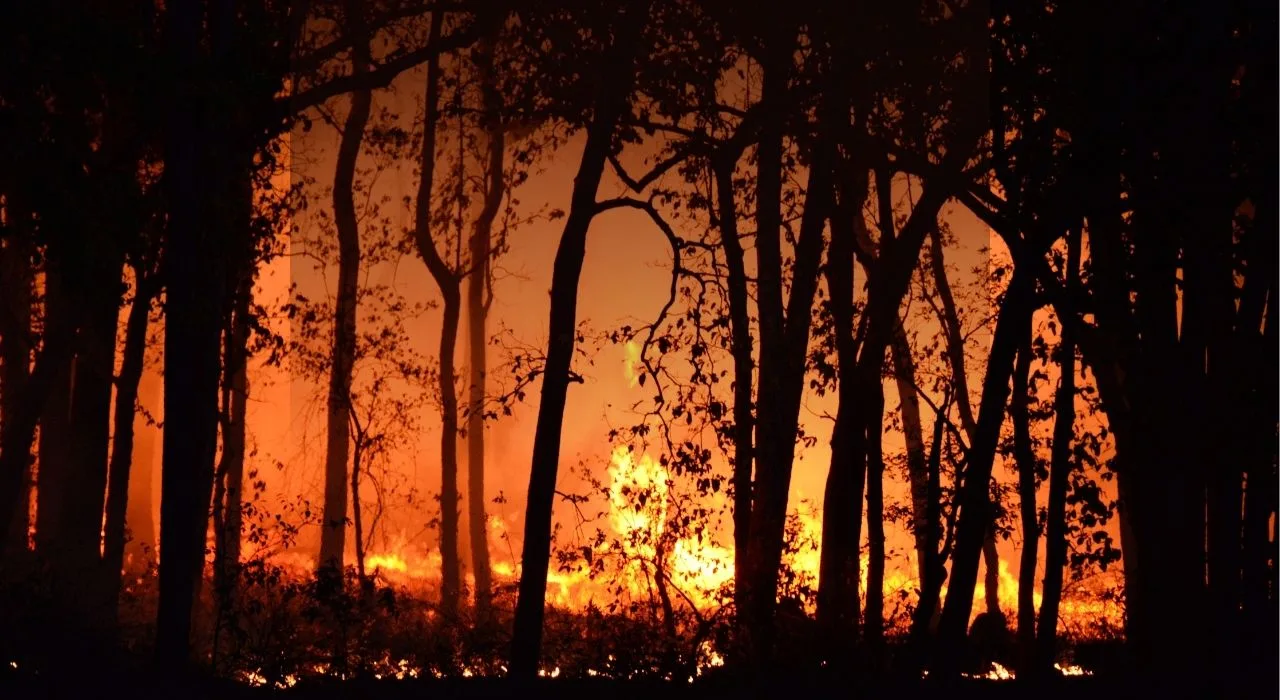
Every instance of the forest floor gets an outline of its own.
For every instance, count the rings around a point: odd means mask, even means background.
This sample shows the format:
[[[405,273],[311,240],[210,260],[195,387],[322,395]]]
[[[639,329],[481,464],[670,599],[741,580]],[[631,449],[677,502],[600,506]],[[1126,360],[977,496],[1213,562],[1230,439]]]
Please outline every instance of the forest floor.
[[[967,679],[949,683],[906,679],[880,679],[875,682],[852,683],[831,678],[810,679],[780,678],[747,682],[736,679],[701,680],[690,683],[593,679],[542,679],[528,684],[499,678],[322,681],[302,682],[291,688],[254,687],[224,679],[189,677],[179,679],[150,675],[76,672],[31,674],[5,669],[0,672],[0,698],[101,698],[188,700],[326,700],[361,698],[381,700],[417,700],[425,698],[537,698],[609,700],[675,700],[713,698],[802,700],[849,697],[903,700],[916,698],[1008,700],[1027,698],[1034,700],[1124,700],[1186,698],[1276,698],[1275,686],[1227,681],[1196,686],[1175,679],[1155,683],[1122,677],[1079,677],[1054,679],[1048,682],[1002,681]]]

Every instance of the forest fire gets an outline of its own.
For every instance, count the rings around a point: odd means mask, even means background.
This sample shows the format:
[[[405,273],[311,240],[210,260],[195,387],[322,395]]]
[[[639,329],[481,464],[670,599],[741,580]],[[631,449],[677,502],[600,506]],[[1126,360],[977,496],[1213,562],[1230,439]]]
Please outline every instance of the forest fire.
[[[661,571],[676,598],[704,612],[714,611],[726,602],[735,567],[733,550],[716,544],[714,533],[705,530],[671,539],[667,531],[672,517],[672,475],[653,458],[620,445],[613,449],[607,469],[607,537],[578,552],[579,558],[565,561],[548,573],[547,604],[577,613],[624,595],[630,599],[653,600],[655,576]],[[403,532],[392,538],[389,548],[366,552],[363,565],[372,577],[417,596],[430,597],[438,594],[442,574],[440,551],[412,544]],[[1123,626],[1123,606],[1105,594],[1114,585],[1114,578],[1101,577],[1090,586],[1075,588],[1061,600],[1059,628],[1068,637],[1079,641],[1117,636]],[[805,580],[818,581],[821,543],[821,514],[805,508],[794,513],[796,548],[785,556],[783,565]],[[914,607],[921,587],[912,556],[896,560],[884,578],[884,596]],[[1017,609],[1018,582],[1004,560],[999,561],[999,607],[1010,618]],[[301,578],[314,574],[314,559],[283,551],[269,558]],[[519,579],[519,562],[498,556],[491,561],[496,585],[514,585]],[[489,548],[493,553],[507,550],[508,529],[501,517],[489,516]],[[708,668],[723,666],[723,656],[705,644],[698,650]],[[985,582],[975,586],[973,617],[979,615],[986,597]],[[620,560],[614,569],[592,571],[592,561]],[[908,619],[900,616],[890,620],[898,634],[906,634]],[[868,554],[860,558],[861,577],[866,581],[869,564]],[[1038,586],[1032,597],[1037,608],[1043,603]],[[812,598],[804,604],[809,615],[815,611]],[[474,586],[474,576],[467,574],[468,583]],[[1079,675],[1065,669],[1063,675]]]
[[[75,695],[48,684],[129,676],[175,685],[164,696],[366,693],[363,683],[569,696],[583,682],[594,695],[784,691],[818,697],[871,688],[904,698],[946,687],[992,692],[1170,686],[1211,697],[1253,682],[1279,694],[1280,388],[1276,16],[1261,4],[1120,3],[1104,17],[1092,5],[931,0],[741,4],[697,0],[519,3],[478,0],[145,0],[133,3],[10,3],[0,10],[0,510],[0,681],[34,682],[33,696]]]

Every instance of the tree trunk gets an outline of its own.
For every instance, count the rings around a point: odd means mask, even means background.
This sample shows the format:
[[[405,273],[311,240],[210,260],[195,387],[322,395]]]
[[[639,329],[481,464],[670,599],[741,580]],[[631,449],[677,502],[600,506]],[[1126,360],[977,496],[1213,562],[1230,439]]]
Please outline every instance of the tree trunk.
[[[0,430],[0,529],[0,543],[6,540],[25,491],[22,478],[30,462],[30,455],[37,426],[48,410],[60,377],[72,358],[76,321],[73,313],[46,317],[45,333],[30,377],[21,388],[14,403],[14,408]],[[0,557],[6,553],[5,548],[0,548]]]
[[[832,219],[832,239],[826,270],[832,319],[832,332],[836,337],[838,409],[831,439],[831,461],[824,494],[822,544],[818,596],[818,618],[829,654],[828,663],[850,662],[858,636],[858,606],[860,582],[859,550],[863,518],[863,493],[866,476],[866,462],[863,455],[857,452],[853,433],[857,430],[859,390],[855,339],[853,335],[854,233],[862,225],[861,200],[848,187],[841,195],[840,207]],[[860,192],[865,199],[865,175]]]
[[[900,406],[906,449],[912,513],[912,532],[915,543],[918,580],[923,583],[926,578],[929,542],[928,526],[928,489],[929,477],[925,450],[919,397],[916,392],[916,368],[904,327],[900,322],[894,330],[891,348],[895,383],[899,394]]]
[[[619,8],[614,43],[605,59],[587,139],[574,184],[570,209],[558,247],[553,270],[548,349],[544,370],[527,500],[519,590],[512,643],[510,674],[515,679],[534,679],[539,660],[551,542],[551,526],[565,405],[576,332],[577,289],[585,255],[586,234],[596,211],[596,197],[617,120],[627,106],[634,81],[633,54],[644,19]]]
[[[505,195],[504,151],[505,141],[500,112],[503,104],[493,74],[493,45],[489,43],[475,56],[479,65],[488,124],[488,182],[484,204],[470,239],[471,269],[468,276],[467,299],[470,385],[467,433],[468,447],[468,505],[472,562],[475,580],[475,604],[480,613],[487,613],[491,598],[491,576],[487,534],[488,528],[485,492],[485,411],[487,360],[486,354],[488,305],[485,299],[485,291],[489,284],[492,228]]]
[[[457,466],[458,410],[456,391],[454,357],[460,309],[460,300],[458,271],[451,269],[438,252],[431,228],[431,197],[433,188],[436,133],[439,120],[439,58],[432,58],[428,62],[425,96],[426,110],[422,151],[420,157],[420,176],[416,202],[414,239],[419,253],[443,296],[443,314],[439,352],[439,389],[441,396],[441,535],[440,546],[442,561],[441,609],[449,619],[456,613],[461,586],[460,563],[458,553],[458,510]],[[441,30],[441,19],[433,12],[430,31],[430,41],[437,41]]]
[[[354,91],[341,139],[334,178],[333,203],[339,246],[339,276],[334,322],[334,335],[327,407],[327,437],[325,467],[325,493],[319,569],[328,568],[340,573],[343,567],[345,548],[349,444],[350,395],[355,353],[360,257],[360,234],[353,192],[355,171],[371,109],[372,95],[369,89]],[[359,16],[359,3],[349,3],[349,9],[356,8],[349,19],[355,32],[353,70],[355,76],[367,72],[369,51]]]
[[[867,328],[857,361],[849,376],[841,376],[842,385],[855,387],[854,392],[841,398],[841,406],[850,405],[849,419],[855,426],[865,426],[868,399],[881,377],[885,351],[900,320],[898,314],[909,285],[924,238],[936,225],[938,211],[947,197],[941,182],[927,183],[909,219],[895,237],[890,229],[881,232],[881,250],[873,264],[863,265],[869,270],[868,299],[866,308]],[[825,628],[849,624],[847,616],[839,607],[853,601],[855,619],[857,595],[858,540],[854,536],[860,527],[861,512],[847,513],[848,504],[860,512],[861,480],[853,478],[865,463],[866,433],[862,428],[849,428],[847,438],[852,444],[839,446],[847,475],[836,469],[837,446],[833,440],[833,464],[828,476],[825,492],[818,614],[820,624]],[[852,218],[853,226],[863,226],[859,207],[847,206],[850,213],[840,218]],[[843,638],[856,639],[855,629],[843,631]],[[854,187],[845,187],[846,191],[867,186],[864,178]],[[842,652],[831,649],[828,653],[852,653],[847,644]],[[842,577],[834,574],[839,571],[853,572]],[[837,433],[840,429],[840,416],[837,412]]]
[[[72,349],[53,370],[47,402],[39,419],[38,467],[36,477],[37,499],[35,544],[36,550],[42,558],[54,557],[61,544],[60,528],[63,521],[64,499],[70,478],[72,454],[71,415],[71,403],[73,368],[75,362],[74,339]],[[45,275],[45,324],[69,326],[74,337],[80,325],[79,315],[68,295],[64,274],[59,263],[49,262]]]
[[[1019,346],[1013,377],[1013,394],[1010,401],[1010,416],[1014,432],[1014,458],[1018,473],[1018,487],[1022,536],[1017,597],[1017,637],[1019,654],[1018,673],[1028,674],[1032,671],[1036,636],[1035,623],[1034,585],[1039,543],[1036,496],[1037,463],[1031,442],[1030,421],[1028,406],[1030,396],[1031,338],[1029,334]]]
[[[821,134],[815,143],[811,155],[805,199],[794,255],[789,299],[782,315],[779,228],[765,225],[772,220],[772,212],[761,221],[757,233],[761,335],[760,406],[757,428],[758,462],[750,529],[748,619],[752,628],[749,649],[757,660],[764,661],[772,653],[777,587],[802,396],[805,385],[806,358],[812,323],[812,307],[817,288],[824,240],[823,230],[833,204],[830,133]]]
[[[159,667],[171,670],[186,668],[189,662],[190,636],[197,581],[201,577],[217,438],[220,343],[225,281],[222,242],[216,223],[220,217],[216,200],[227,192],[227,156],[216,151],[220,130],[230,126],[199,107],[209,99],[203,80],[176,86],[178,96],[171,100],[165,158],[165,176],[168,201],[164,401],[163,476],[162,480],[160,589],[155,650]],[[200,67],[201,5],[191,0],[174,0],[166,5],[166,30],[170,65],[176,76],[203,75]]]
[[[162,379],[160,373],[144,370],[139,382],[137,401],[138,408],[133,417],[133,450],[126,508],[126,525],[129,537],[125,543],[125,556],[135,568],[147,557],[154,557],[157,544],[152,496],[156,430],[143,411],[148,407],[158,415],[161,408],[162,392]]]
[[[1021,338],[1028,334],[1034,300],[1031,272],[1018,265],[1015,270],[1000,310],[983,384],[981,417],[970,445],[967,464],[957,496],[959,511],[949,587],[938,632],[944,650],[940,657],[944,677],[956,671],[970,616],[980,556],[991,529],[992,507],[990,500],[990,481],[994,456],[1009,394],[1013,361]]]
[[[460,301],[458,278],[451,273],[447,278],[437,280],[444,302],[443,316],[439,352],[439,389],[441,396],[442,434],[441,439],[441,534],[440,547],[442,562],[441,607],[447,619],[457,613],[461,588],[461,568],[458,548],[459,532],[459,496],[457,478],[458,407],[454,354],[458,334]]]
[[[731,334],[731,349],[734,365],[733,398],[733,497],[734,549],[738,557],[744,556],[749,546],[751,518],[754,416],[752,404],[755,366],[749,312],[749,301],[743,249],[739,236],[733,176],[733,163],[719,163],[715,171],[717,194],[718,220],[726,260]],[[745,566],[735,566],[735,600],[741,604],[746,598]]]
[[[361,498],[359,489],[361,476],[363,445],[358,435],[353,448],[352,460],[351,479],[352,514],[357,576],[362,587],[368,583],[365,564],[364,527]]]
[[[780,243],[783,133],[783,115],[780,108],[773,109],[764,117],[756,150],[756,215],[757,310],[760,338],[759,408],[756,425],[756,477],[752,485],[748,548],[736,556],[745,583],[740,615],[744,620],[745,645],[753,664],[765,661],[770,653],[772,616],[776,601],[777,561],[780,557],[787,495],[776,492],[781,479],[779,452],[785,447],[788,457],[794,450],[794,444],[778,445],[786,438],[779,423],[783,422],[781,407],[774,403],[780,399],[782,360],[780,356],[785,323],[782,298],[782,256]],[[785,29],[768,37],[761,65],[763,72],[762,101],[777,102],[777,93],[784,91],[792,57],[789,48],[792,38],[785,35]]]
[[[1273,389],[1277,384],[1278,349],[1276,307],[1277,267],[1274,263],[1280,256],[1280,242],[1274,234],[1278,226],[1277,173],[1272,167],[1256,183],[1250,197],[1255,209],[1246,245],[1246,259],[1251,261],[1246,276],[1235,333],[1239,355],[1246,359],[1237,366],[1238,385],[1250,398],[1240,406],[1242,442],[1248,445],[1245,478],[1240,595],[1244,628],[1242,638],[1248,652],[1241,655],[1241,661],[1265,673],[1277,653],[1277,637],[1272,623],[1277,617],[1275,590],[1276,543],[1271,540],[1271,521],[1280,493],[1276,480],[1277,450],[1277,427],[1280,423]],[[1274,42],[1267,31],[1257,31],[1251,42],[1249,67],[1259,95],[1275,94],[1279,74],[1271,59]],[[1269,126],[1277,122],[1277,106],[1268,102],[1265,110],[1256,111],[1256,131],[1265,137],[1259,154],[1277,151],[1277,136]],[[1267,26],[1274,26],[1277,18],[1276,7],[1267,6]],[[1274,678],[1267,678],[1268,687],[1274,688]],[[1254,266],[1255,260],[1265,263]]]
[[[865,620],[865,634],[874,669],[882,658],[884,642],[884,595],[885,549],[883,482],[884,467],[882,446],[883,424],[883,384],[879,383],[873,390],[868,422],[865,427],[867,434],[867,515],[869,554]]]
[[[94,286],[85,308],[87,314],[74,367],[71,414],[71,428],[73,439],[73,471],[64,487],[68,492],[63,498],[60,549],[70,555],[78,568],[97,569],[101,556],[103,512],[106,490],[110,436],[111,400],[119,295],[113,292],[121,285],[117,269],[98,278],[99,284]]]
[[[1075,414],[1075,350],[1076,320],[1072,301],[1079,288],[1079,267],[1081,252],[1081,232],[1077,229],[1068,233],[1068,249],[1066,275],[1067,287],[1066,303],[1058,307],[1061,335],[1058,357],[1061,377],[1055,398],[1055,419],[1052,448],[1048,506],[1046,516],[1045,574],[1042,586],[1042,600],[1038,627],[1036,664],[1039,671],[1047,673],[1051,667],[1056,653],[1057,627],[1063,582],[1063,570],[1067,563],[1067,537],[1066,500],[1072,463],[1072,444]]]
[[[1265,667],[1266,660],[1274,657],[1275,636],[1271,623],[1275,616],[1274,563],[1276,544],[1271,538],[1273,516],[1276,512],[1277,488],[1275,479],[1277,459],[1277,413],[1270,387],[1276,385],[1276,318],[1274,305],[1267,303],[1264,321],[1241,323],[1237,330],[1241,344],[1250,359],[1243,366],[1268,368],[1261,378],[1241,368],[1241,379],[1255,386],[1252,399],[1244,409],[1244,429],[1249,449],[1245,475],[1241,593],[1242,611],[1246,621],[1245,640],[1254,652],[1245,658]],[[1269,299],[1276,299],[1276,282],[1273,274],[1263,284]],[[1256,235],[1265,236],[1274,247],[1275,239],[1268,227],[1258,225]],[[1258,313],[1244,317],[1256,319],[1263,315],[1260,308]],[[1265,326],[1265,335],[1260,329]]]
[[[982,543],[982,556],[984,568],[984,588],[986,612],[993,615],[1003,618],[1004,614],[1000,607],[999,594],[1000,585],[999,568],[999,558],[993,523],[989,524]],[[992,519],[995,517],[993,512]]]
[[[935,285],[942,304],[943,318],[943,328],[947,345],[947,354],[952,370],[952,375],[962,427],[970,445],[974,444],[977,432],[977,424],[972,409],[967,378],[965,348],[962,330],[946,270],[944,247],[939,229],[935,228],[930,233],[932,248],[931,264]],[[986,611],[997,616],[1002,616],[999,603],[999,560],[993,524],[989,524],[982,543],[982,555],[985,568],[984,588]]]
[[[246,415],[248,387],[247,368],[248,361],[249,317],[252,293],[252,271],[245,271],[239,284],[227,334],[224,371],[227,383],[226,391],[228,402],[224,427],[222,456],[218,470],[221,476],[222,499],[215,499],[215,507],[221,507],[222,515],[217,534],[217,548],[214,571],[219,604],[224,609],[230,608],[237,580],[241,552],[242,492],[246,452]]]
[[[909,644],[912,660],[920,666],[927,665],[928,659],[924,656],[928,646],[927,642],[937,614],[941,589],[947,575],[940,547],[943,539],[941,525],[941,458],[946,418],[945,409],[935,417],[931,446],[927,464],[926,543],[920,598],[912,619]],[[943,401],[943,407],[949,407],[949,401]]]
[[[126,325],[122,362],[117,384],[114,413],[114,430],[108,474],[109,482],[107,491],[103,556],[109,599],[117,602],[121,588],[126,540],[126,514],[129,508],[129,495],[134,453],[134,439],[139,387],[144,367],[149,316],[155,291],[155,282],[145,276],[139,268],[135,268],[135,289]]]
[[[73,368],[69,422],[69,458],[64,479],[55,485],[60,509],[55,526],[58,538],[45,553],[52,574],[51,589],[60,604],[59,624],[76,644],[86,644],[90,650],[107,641],[114,612],[108,576],[102,565],[102,530],[109,454],[112,386],[121,269],[106,261],[88,261],[71,295],[81,310],[82,321]]]
[[[943,316],[942,320],[946,343],[946,354],[951,367],[956,402],[964,432],[971,444],[976,432],[976,422],[972,409],[966,369],[965,345],[956,305],[949,281],[945,259],[945,248],[938,228],[930,230],[931,251],[930,262],[935,287],[942,305]]]
[[[11,225],[10,238],[0,250],[0,328],[0,432],[11,422],[21,422],[21,397],[31,369],[34,277],[31,246],[24,238],[25,232],[17,231]],[[28,445],[28,454],[20,467],[20,485],[13,519],[9,525],[8,536],[0,545],[6,552],[5,556],[26,554],[30,527],[30,498],[33,484],[31,451]],[[11,222],[16,216],[11,198],[6,205],[6,214]]]

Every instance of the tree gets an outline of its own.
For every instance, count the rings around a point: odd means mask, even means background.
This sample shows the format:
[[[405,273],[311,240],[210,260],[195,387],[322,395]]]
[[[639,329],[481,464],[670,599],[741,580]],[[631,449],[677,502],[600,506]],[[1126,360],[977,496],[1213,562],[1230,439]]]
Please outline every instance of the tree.
[[[4,206],[6,242],[0,252],[0,285],[5,301],[0,311],[0,427],[18,421],[22,409],[19,397],[30,377],[33,345],[34,295],[34,275],[31,243],[28,232],[20,230],[16,221],[22,217],[13,204],[12,196],[6,193]],[[8,539],[0,544],[10,556],[27,551],[31,516],[29,503],[33,488],[30,456],[21,467],[21,484]]]
[[[1016,612],[1019,655],[1019,673],[1031,672],[1036,639],[1034,592],[1034,576],[1038,558],[1039,532],[1036,501],[1038,473],[1039,469],[1032,445],[1029,404],[1033,390],[1030,377],[1032,354],[1031,338],[1029,334],[1019,345],[1012,379],[1013,389],[1009,411],[1014,433],[1014,459],[1018,477],[1019,511],[1022,534]],[[1074,406],[1069,414],[1074,418]],[[1061,515],[1065,524],[1065,512]]]
[[[475,580],[476,607],[483,612],[489,607],[492,588],[488,546],[488,522],[485,503],[485,453],[484,430],[488,339],[486,325],[489,301],[485,299],[491,276],[490,259],[493,249],[493,225],[498,216],[506,191],[504,160],[505,138],[501,112],[503,106],[494,71],[494,40],[490,39],[476,49],[474,61],[477,65],[484,105],[487,141],[487,186],[482,207],[469,240],[470,268],[467,278],[467,315],[470,374],[466,432],[468,449],[468,497],[469,531]]]
[[[139,400],[139,388],[145,367],[147,335],[152,307],[160,285],[154,262],[140,257],[133,265],[134,275],[133,293],[126,325],[120,372],[116,380],[116,397],[114,413],[115,432],[112,438],[103,530],[103,561],[108,582],[107,599],[114,614],[119,595],[126,548],[126,517],[129,507],[130,482],[133,471],[135,419]],[[145,516],[150,517],[149,507]]]
[[[773,621],[787,507],[810,330],[811,315],[832,191],[833,123],[825,118],[806,154],[809,169],[803,212],[796,242],[790,294],[784,307],[783,296],[782,227],[783,122],[787,115],[776,105],[764,115],[757,148],[756,235],[760,351],[756,430],[756,474],[753,488],[749,543],[739,565],[745,567],[746,591],[740,591],[747,621],[749,654],[760,663],[773,652]],[[792,68],[790,63],[796,37],[794,27],[782,22],[764,32],[762,100],[776,99],[776,94],[785,91]],[[831,96],[820,107],[823,116],[839,113],[840,98]]]
[[[552,283],[548,349],[544,368],[527,503],[521,564],[522,568],[512,643],[510,673],[515,678],[531,678],[536,675],[540,648],[550,550],[551,521],[567,387],[573,376],[570,369],[576,335],[576,296],[585,253],[586,235],[598,208],[596,194],[613,141],[614,129],[628,108],[635,77],[634,62],[646,12],[643,4],[621,6],[599,27],[612,36],[599,61],[593,87],[592,114],[586,128],[586,143],[575,179],[570,207],[557,251]]]
[[[344,558],[348,500],[347,496],[349,445],[348,427],[352,370],[356,333],[356,313],[360,256],[359,224],[353,196],[353,178],[371,109],[372,91],[364,87],[352,93],[351,104],[343,130],[334,178],[333,195],[334,218],[339,240],[339,273],[333,342],[333,360],[329,382],[325,471],[325,499],[319,569],[329,568],[340,574]],[[371,59],[363,14],[365,5],[357,0],[352,0],[345,5],[347,20],[353,35],[352,75],[358,78],[366,73]]]
[[[248,247],[252,233],[244,202],[252,194],[246,183],[255,169],[255,161],[288,123],[278,109],[277,98],[297,39],[283,28],[297,28],[283,3],[241,7],[230,2],[211,3],[206,14],[198,4],[176,2],[164,8],[165,64],[172,73],[162,87],[169,100],[163,149],[165,209],[168,214],[163,272],[166,281],[163,469],[161,519],[160,601],[157,616],[156,658],[164,667],[177,670],[187,667],[192,608],[202,577],[204,545],[209,524],[218,428],[223,324],[234,287],[227,282],[233,256]]]
[[[442,425],[441,442],[441,493],[440,545],[442,561],[441,607],[450,618],[456,613],[461,589],[460,559],[458,552],[458,502],[457,469],[458,407],[456,391],[454,355],[459,325],[461,271],[452,269],[440,255],[434,235],[432,200],[438,124],[440,116],[440,69],[438,57],[433,57],[427,64],[427,81],[424,99],[426,103],[418,188],[415,203],[415,223],[413,238],[419,253],[441,293],[443,300],[443,316],[438,357],[440,365],[439,380]],[[442,19],[433,14],[431,25],[432,42],[440,36]]]
[[[1062,590],[1063,569],[1067,565],[1066,508],[1069,475],[1072,469],[1072,440],[1074,431],[1076,388],[1075,340],[1077,319],[1074,313],[1073,298],[1078,295],[1081,248],[1081,230],[1068,231],[1065,277],[1066,297],[1061,307],[1061,336],[1057,352],[1060,371],[1060,382],[1055,395],[1055,417],[1049,485],[1049,496],[1046,518],[1045,574],[1042,589],[1042,601],[1035,641],[1035,666],[1046,671],[1052,664],[1056,651],[1057,629]],[[1019,621],[1020,637],[1025,635],[1024,643],[1030,641],[1030,633],[1023,631],[1023,610],[1020,602]],[[1024,567],[1028,557],[1024,554]]]
[[[187,665],[193,598],[203,559],[208,497],[211,488],[216,441],[221,307],[224,279],[217,242],[215,194],[220,192],[225,174],[213,153],[213,145],[219,143],[216,114],[228,104],[210,104],[212,91],[176,77],[203,74],[209,60],[200,55],[203,17],[199,3],[178,1],[165,6],[167,61],[175,73],[171,94],[184,96],[171,102],[164,160],[169,220],[165,260],[167,284],[166,303],[163,468],[160,545],[164,555],[160,567],[160,598],[157,622],[156,652],[158,661],[171,668]],[[213,23],[218,27],[217,51],[227,51],[227,2],[211,7]],[[211,176],[213,186],[200,187],[201,172]],[[194,109],[198,101],[205,109]]]

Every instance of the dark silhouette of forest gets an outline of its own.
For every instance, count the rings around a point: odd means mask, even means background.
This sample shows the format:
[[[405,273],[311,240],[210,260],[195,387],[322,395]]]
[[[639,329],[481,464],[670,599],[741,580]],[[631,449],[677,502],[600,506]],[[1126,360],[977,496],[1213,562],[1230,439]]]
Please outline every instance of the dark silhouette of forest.
[[[0,4],[0,663],[11,682],[52,683],[71,673],[198,679],[214,694],[252,684],[341,694],[341,678],[378,697],[379,679],[411,676],[444,692],[504,693],[505,683],[562,683],[563,692],[752,692],[752,683],[879,692],[1009,670],[1021,684],[1088,692],[1161,686],[1196,695],[1230,687],[1277,691],[1278,350],[1277,6],[1264,2],[841,2],[386,0],[48,0]],[[610,436],[615,445],[643,445],[665,476],[607,495],[660,520],[566,548],[557,507],[586,508],[590,498],[569,489],[566,407],[599,341],[632,347],[644,404]],[[267,505],[252,442],[253,365],[292,366],[322,391],[324,474],[315,499],[288,512]],[[422,519],[440,552],[439,580],[423,600],[387,584],[367,560],[386,505],[380,470],[425,429],[410,417],[424,411],[439,419],[436,517]],[[624,211],[669,248],[670,294],[651,319],[593,335],[580,314],[584,263],[594,250],[631,243],[598,222]],[[536,219],[557,229],[545,336],[507,343],[489,315],[509,238]],[[499,574],[487,519],[496,507],[485,430],[525,402],[537,406],[526,493],[505,496],[523,512],[512,553],[518,574]],[[299,216],[324,210],[313,254],[330,267],[329,297],[271,307],[254,292]],[[1072,580],[1083,571],[1115,570],[1123,627],[1107,640],[1064,639],[1060,629]],[[815,580],[797,579],[793,478],[798,453],[829,441]],[[947,271],[953,209],[994,232],[985,319]],[[428,282],[439,347],[418,354],[404,302],[369,284],[368,268],[404,256],[403,271]],[[705,606],[676,573],[687,542],[713,536],[720,521],[734,570]],[[565,608],[548,599],[549,576],[574,564],[603,586],[641,580],[627,604]],[[568,201],[526,216],[515,199],[555,159],[574,159]],[[309,527],[318,535],[313,570],[300,576],[248,555],[270,536],[293,542]],[[329,127],[336,135],[316,187],[291,179],[290,139]],[[885,596],[893,522],[909,532],[911,596]],[[412,171],[413,196],[370,205],[375,160]],[[997,541],[1022,540],[1015,610],[1000,609]],[[162,430],[160,473],[134,461],[147,420]],[[807,396],[831,396],[829,432],[805,430]],[[164,417],[153,421],[140,402],[157,362]],[[1059,670],[1094,649],[1093,677],[1065,680]],[[938,329],[927,344],[911,320],[924,312]],[[297,331],[287,339],[271,327],[282,316]]]

